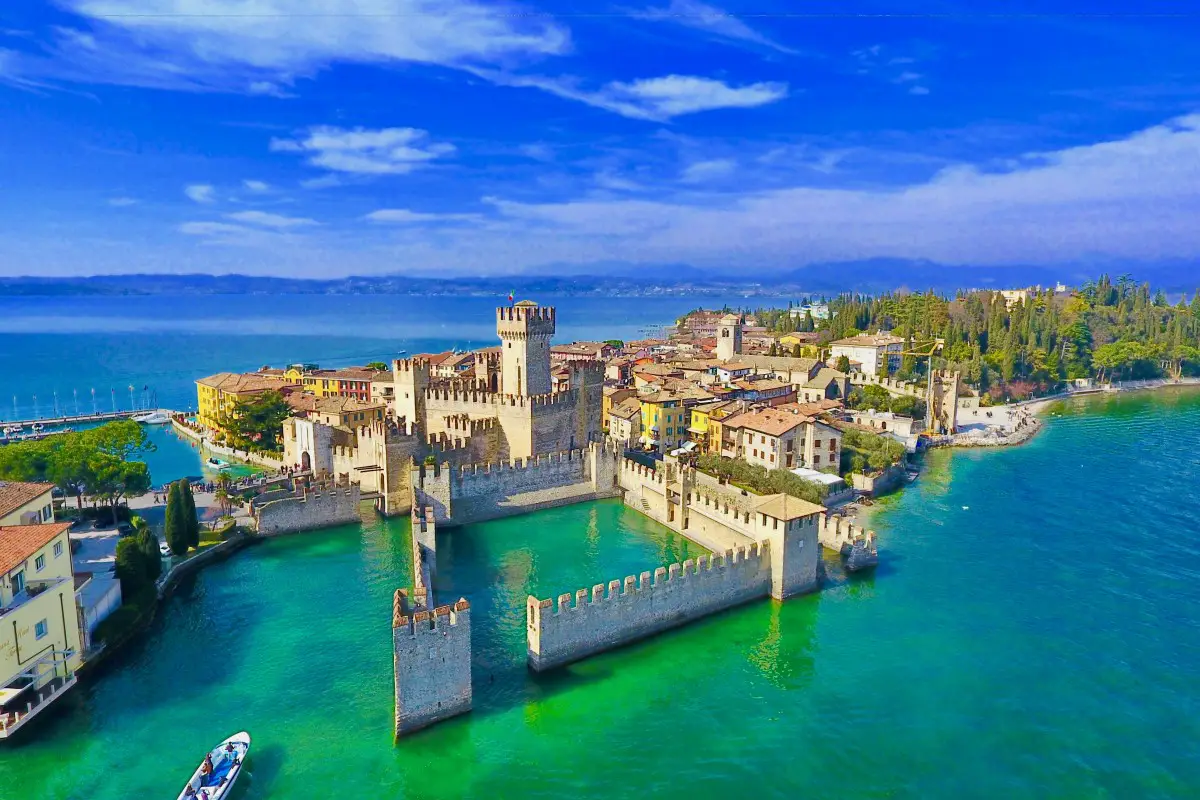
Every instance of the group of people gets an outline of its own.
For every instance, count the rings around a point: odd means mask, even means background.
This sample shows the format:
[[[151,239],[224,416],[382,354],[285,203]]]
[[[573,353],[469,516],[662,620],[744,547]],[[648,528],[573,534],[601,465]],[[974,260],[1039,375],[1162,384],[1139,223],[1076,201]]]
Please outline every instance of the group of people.
[[[201,766],[198,778],[187,785],[184,794],[185,798],[200,800],[209,800],[210,796],[208,790],[210,786],[223,786],[228,779],[224,774],[216,784],[211,783],[211,778],[216,768],[211,753],[208,753]],[[218,756],[220,762],[228,761],[232,765],[237,765],[239,761],[236,749],[232,743],[228,743]]]

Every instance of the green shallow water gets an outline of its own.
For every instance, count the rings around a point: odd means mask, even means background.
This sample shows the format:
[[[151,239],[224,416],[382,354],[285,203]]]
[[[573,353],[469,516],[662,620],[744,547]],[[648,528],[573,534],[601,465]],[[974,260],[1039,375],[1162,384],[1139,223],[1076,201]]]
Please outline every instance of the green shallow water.
[[[824,592],[784,603],[760,602],[546,676],[532,677],[522,665],[525,594],[550,596],[698,553],[677,537],[614,502],[595,503],[446,532],[439,540],[440,596],[466,595],[474,606],[476,710],[393,746],[388,611],[392,589],[408,580],[404,522],[378,523],[267,542],[203,572],[168,604],[151,634],[90,685],[80,688],[16,747],[0,748],[0,799],[171,797],[205,748],[239,727],[254,733],[251,779],[236,793],[243,798],[707,797],[1194,797],[1200,790],[1200,628],[1196,612],[1200,574],[1200,392],[1123,397],[1061,406],[1043,435],[1019,450],[933,454],[920,481],[874,513],[884,562],[875,576],[847,580],[834,569]]]

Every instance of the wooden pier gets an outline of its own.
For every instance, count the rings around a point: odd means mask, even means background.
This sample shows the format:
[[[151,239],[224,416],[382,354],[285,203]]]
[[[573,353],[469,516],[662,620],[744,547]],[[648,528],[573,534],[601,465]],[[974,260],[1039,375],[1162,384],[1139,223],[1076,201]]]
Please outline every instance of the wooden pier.
[[[45,426],[55,426],[94,422],[102,422],[123,419],[151,412],[154,409],[144,410],[128,410],[77,415],[30,419],[14,421],[4,420],[0,421],[0,427],[11,426],[29,427],[36,423]]]

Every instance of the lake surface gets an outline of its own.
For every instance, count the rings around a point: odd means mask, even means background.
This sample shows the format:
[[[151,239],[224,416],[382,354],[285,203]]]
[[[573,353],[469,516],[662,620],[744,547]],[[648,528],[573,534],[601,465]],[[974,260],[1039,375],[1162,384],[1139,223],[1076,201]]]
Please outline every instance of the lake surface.
[[[191,411],[196,405],[195,379],[223,371],[243,371],[295,363],[315,363],[327,368],[391,360],[399,355],[496,345],[495,307],[508,304],[505,298],[311,295],[201,296],[163,296],[139,297],[0,297],[0,421],[53,416],[56,406],[62,414],[151,406]],[[613,339],[630,340],[652,336],[703,301],[704,307],[786,305],[786,300],[727,298],[597,298],[540,296],[534,299],[557,308],[557,342]]]
[[[546,676],[529,675],[522,662],[525,594],[551,596],[695,554],[680,539],[616,502],[593,503],[441,533],[438,592],[473,601],[476,710],[393,746],[389,615],[391,592],[409,580],[404,521],[379,522],[265,542],[203,572],[165,606],[151,633],[95,681],[80,688],[15,747],[0,748],[0,797],[87,799],[172,796],[206,747],[244,726],[256,737],[244,798],[604,798],[634,794],[666,798],[1195,797],[1200,786],[1200,631],[1195,610],[1200,599],[1199,392],[1166,392],[1061,405],[1032,444],[1013,450],[934,453],[916,485],[876,507],[883,563],[874,576],[846,580],[835,574],[823,592],[784,603],[759,602]]]

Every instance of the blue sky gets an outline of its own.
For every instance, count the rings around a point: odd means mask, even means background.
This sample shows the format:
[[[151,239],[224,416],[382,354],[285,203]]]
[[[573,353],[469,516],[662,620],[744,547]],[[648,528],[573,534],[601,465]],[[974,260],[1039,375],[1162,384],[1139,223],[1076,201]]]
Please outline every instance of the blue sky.
[[[589,263],[675,264],[756,274],[821,262],[892,256],[968,265],[1195,260],[1200,251],[1200,19],[1186,2],[854,2],[647,0],[534,0],[520,4],[451,0],[7,0],[0,11],[0,275],[64,275],[150,271],[336,276],[349,274],[480,275],[536,270],[587,271]]]

